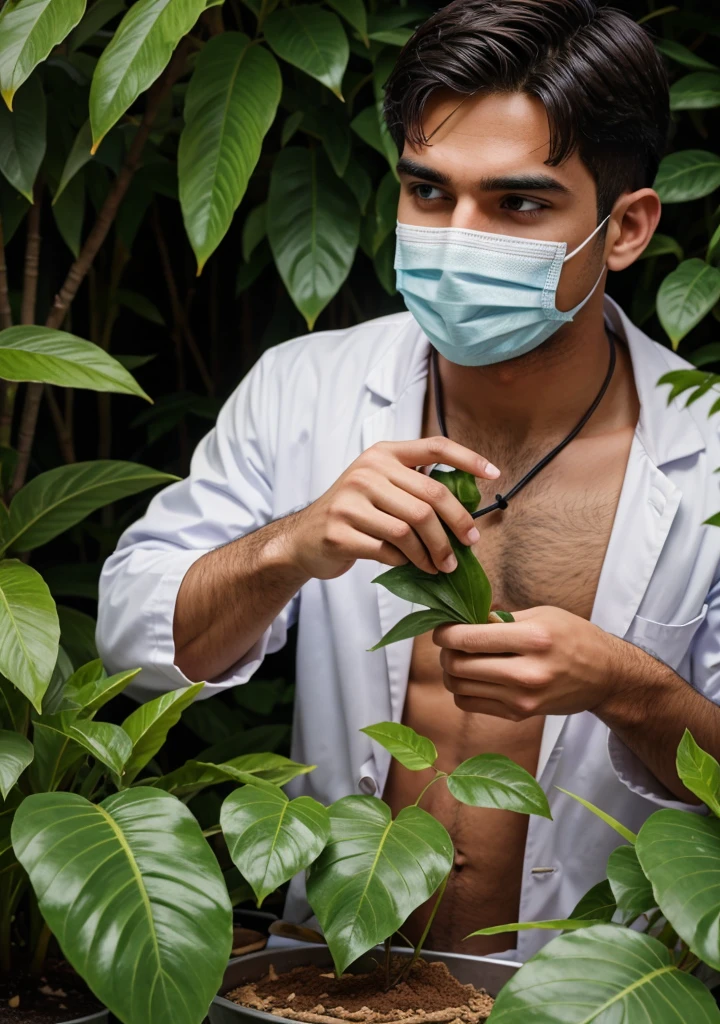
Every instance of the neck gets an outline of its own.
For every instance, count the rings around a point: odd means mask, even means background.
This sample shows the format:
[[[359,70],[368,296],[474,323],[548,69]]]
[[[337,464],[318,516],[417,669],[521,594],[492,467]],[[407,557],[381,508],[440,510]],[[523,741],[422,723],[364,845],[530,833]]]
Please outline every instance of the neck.
[[[445,413],[451,437],[453,422],[484,434],[490,430],[517,445],[530,437],[540,443],[572,428],[593,401],[607,373],[609,358],[609,347],[600,303],[593,303],[595,309],[564,326],[553,336],[533,351],[519,358],[485,367],[463,367],[439,357],[439,369]],[[599,433],[624,426],[637,415],[636,400],[632,401],[633,385],[629,357],[623,346],[618,346],[616,369],[608,391],[585,429],[587,433]]]

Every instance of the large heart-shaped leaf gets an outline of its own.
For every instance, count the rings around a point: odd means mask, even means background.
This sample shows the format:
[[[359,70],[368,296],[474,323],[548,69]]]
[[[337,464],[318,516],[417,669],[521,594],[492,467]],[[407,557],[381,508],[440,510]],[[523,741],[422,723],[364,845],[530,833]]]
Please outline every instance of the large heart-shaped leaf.
[[[187,92],[185,107],[185,126],[181,135],[178,156],[179,192],[185,227],[198,262],[198,273],[226,234],[236,210],[245,193],[249,179],[259,159],[263,139],[274,120],[282,89],[280,70],[272,54],[240,32],[226,32],[210,39],[201,53]]]
[[[678,934],[685,940],[695,953],[716,970],[720,970],[720,820],[668,809],[656,812],[648,819],[639,832],[636,847],[640,865],[652,884],[657,904]]]
[[[98,346],[68,333],[40,326],[15,326],[0,332],[0,377],[15,381],[35,381],[63,386],[134,395],[150,401],[149,397],[120,363]]]
[[[720,270],[698,258],[694,258],[683,262],[663,280],[657,295],[657,312],[662,325],[672,342],[673,348],[677,349],[679,343],[710,311],[720,299]]]
[[[570,915],[570,919],[589,920],[598,920],[608,923],[613,919],[617,909],[617,905],[609,882],[605,879],[591,888],[580,900]]]
[[[105,1006],[125,1024],[199,1024],[221,983],[231,946],[231,908],[219,866],[192,813],[179,801],[168,794],[144,787],[125,791],[94,805],[79,795],[66,793],[39,794],[28,797],[16,812],[11,834],[17,857],[29,875],[43,915],[65,955]]]
[[[2,43],[0,50],[0,93],[11,110],[13,106],[13,96],[39,63],[43,62],[54,47],[61,43],[83,16],[87,0],[18,0],[18,2],[6,4],[0,17],[0,36]]]
[[[241,874],[251,885],[259,907],[268,895],[299,872],[309,867],[321,853],[328,839],[330,826],[327,809],[311,797],[303,796],[290,801],[281,789],[259,788],[252,786],[246,786],[232,793],[223,803],[220,822],[230,855]]]
[[[42,577],[31,567],[17,560],[2,560],[0,564],[0,673],[17,686],[39,713],[43,696],[50,682],[58,653],[60,630],[55,604]]]
[[[178,477],[136,463],[110,460],[97,460],[58,467],[36,476],[17,493],[10,506],[7,535],[2,544],[3,550],[9,547],[18,552],[31,550],[45,543],[84,519],[92,512],[110,503],[153,487],[171,482]]]
[[[330,807],[330,839],[324,851],[310,869],[308,876],[308,899],[322,927],[338,973],[343,973],[349,964],[396,931],[416,908],[432,896],[451,869],[453,861],[453,844],[445,828],[428,813],[415,806],[404,808],[393,822],[388,805],[372,797],[350,796],[339,800]]]
[[[137,0],[125,15],[99,60],[92,81],[90,93],[90,118],[95,149],[110,129],[127,110],[137,97],[155,81],[166,67],[178,42],[193,26],[205,8],[205,0]]]
[[[385,748],[402,765],[409,770],[418,771],[433,767],[438,757],[437,749],[432,741],[420,735],[411,728],[401,723],[387,722],[382,722],[360,730]]]
[[[617,926],[602,924],[555,938],[520,969],[498,994],[492,1014],[492,1024],[645,1024],[719,1024],[720,1013],[711,994],[699,980],[679,970],[674,964],[672,952],[652,937]]]
[[[706,109],[720,106],[720,74],[716,72],[698,71],[681,78],[672,85],[670,91],[670,104],[671,110],[699,109]]]
[[[304,5],[280,9],[272,13],[265,22],[264,29],[268,43],[279,57],[320,81],[340,98],[343,77],[349,58],[349,46],[346,34],[338,17],[316,5]]]
[[[654,185],[663,203],[674,203],[687,201],[705,196],[720,186],[720,156],[710,152],[699,150],[686,150],[670,154],[662,160]]]
[[[129,785],[163,745],[170,729],[178,723],[184,709],[189,706],[203,687],[205,683],[197,683],[187,687],[168,692],[153,700],[139,706],[122,722],[122,727],[129,736],[133,744],[132,753],[126,764],[124,782]]]
[[[171,773],[152,781],[153,785],[179,796],[186,797],[216,783],[227,782],[235,782],[239,784],[247,784],[251,776],[278,786],[284,785],[300,775],[313,771],[313,766],[304,765],[278,754],[270,753],[249,753],[220,764],[215,764],[198,760],[191,760]]]
[[[350,270],[359,238],[359,212],[348,188],[337,176],[322,153],[291,146],[279,154],[272,169],[267,207],[267,233],[274,260],[293,301],[305,318],[310,331],[317,317],[337,293]]]
[[[629,919],[633,920],[657,906],[651,884],[640,865],[635,846],[621,846],[611,853],[608,860],[607,871],[608,880],[618,908],[626,914]]]
[[[124,766],[131,755],[133,748],[132,741],[128,735],[121,727],[111,723],[82,719],[74,722],[69,728],[69,734],[94,757],[119,777],[123,774]]]
[[[494,808],[528,814],[535,814],[552,819],[546,794],[532,775],[510,758],[500,754],[481,754],[464,761],[447,778],[448,789],[454,797],[464,803],[475,807]]]
[[[451,617],[451,613],[433,609],[414,612],[402,618],[369,650],[374,651],[393,643],[422,635],[428,631],[452,621],[459,622],[464,620]]]
[[[32,743],[25,737],[14,732],[0,730],[0,792],[4,801],[23,772],[32,762],[34,754]]]
[[[345,184],[335,175],[323,153],[313,150],[289,147],[278,154],[271,174],[267,216],[268,236],[278,270],[295,304],[307,320],[309,330],[313,327],[317,317],[338,291],[349,273],[358,244],[360,215],[357,204]],[[284,13],[297,12],[306,8],[293,8]]]
[[[30,202],[33,203],[33,187],[46,150],[46,109],[44,93],[40,81],[35,77],[29,80],[15,98],[13,114],[4,104],[0,104],[0,171],[11,185]]]
[[[714,757],[699,747],[689,730],[686,729],[677,750],[676,761],[677,772],[682,783],[708,807],[716,817],[720,817],[720,766]]]

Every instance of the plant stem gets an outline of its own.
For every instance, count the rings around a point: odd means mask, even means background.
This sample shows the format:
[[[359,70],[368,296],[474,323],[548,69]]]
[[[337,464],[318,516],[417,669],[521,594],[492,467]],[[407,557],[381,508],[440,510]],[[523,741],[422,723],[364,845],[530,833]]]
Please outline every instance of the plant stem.
[[[391,986],[392,940],[392,936],[388,936],[385,940],[384,947],[385,952],[384,959],[385,985],[385,991],[389,990]]]
[[[178,46],[167,68],[149,91],[144,114],[124,162],[88,236],[77,259],[73,263],[60,289],[56,295],[46,322],[47,327],[59,329],[63,323],[72,302],[107,236],[139,163],[142,152],[163,99],[184,71],[188,51],[191,45],[186,37]],[[43,384],[29,384],[18,440],[18,459],[11,489],[11,497],[23,486],[27,473],[43,388]]]
[[[451,869],[445,877],[438,891],[436,900],[425,927],[411,957],[401,970],[392,987],[394,987],[402,981],[410,971],[420,956],[422,949],[431,929],[438,911],[448,884],[453,869]]]
[[[415,802],[414,806],[419,806],[421,800],[430,787],[442,778],[447,778],[447,773],[441,771],[435,768],[436,775],[422,790]]]
[[[3,227],[1,217],[0,219],[0,329],[5,329],[12,326],[12,314],[9,299],[9,295],[5,251]]]
[[[45,383],[44,392],[55,428],[58,443],[63,458],[66,464],[74,463],[76,459],[70,426],[60,408],[51,386]]]
[[[677,944],[678,940],[678,935],[669,921],[666,922],[659,934],[658,934],[657,939],[670,950],[673,950]]]
[[[22,301],[21,310],[21,324],[30,325],[34,323],[35,319],[41,238],[40,229],[43,185],[39,179],[35,186],[33,196],[34,200],[28,214]]]
[[[32,976],[39,977],[43,970],[47,953],[49,942],[52,936],[52,932],[45,921],[43,924],[35,949],[31,965],[30,972]]]

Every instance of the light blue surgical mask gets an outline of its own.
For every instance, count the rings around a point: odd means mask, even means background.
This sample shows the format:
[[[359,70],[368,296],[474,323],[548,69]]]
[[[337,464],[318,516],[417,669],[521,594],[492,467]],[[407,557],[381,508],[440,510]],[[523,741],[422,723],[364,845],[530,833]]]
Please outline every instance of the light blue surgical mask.
[[[564,312],[556,308],[556,292],[563,265],[584,247],[607,223],[607,218],[568,256],[566,243],[531,239],[450,227],[421,227],[398,222],[395,263],[397,286],[407,307],[437,350],[452,363],[468,366],[485,366],[518,357],[536,348],[563,324],[569,322],[587,302],[599,284],[604,270],[586,297],[573,308]]]

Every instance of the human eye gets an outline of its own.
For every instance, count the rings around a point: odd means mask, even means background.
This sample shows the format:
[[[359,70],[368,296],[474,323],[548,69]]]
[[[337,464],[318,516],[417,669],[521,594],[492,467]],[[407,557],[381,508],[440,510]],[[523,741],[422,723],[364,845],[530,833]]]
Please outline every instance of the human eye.
[[[542,210],[548,208],[542,203],[527,196],[511,195],[504,198],[501,205],[503,209],[507,209],[514,213],[535,214]]]
[[[424,202],[435,201],[439,199],[447,198],[445,194],[436,186],[426,183],[415,183],[410,186],[410,190],[416,198]]]

